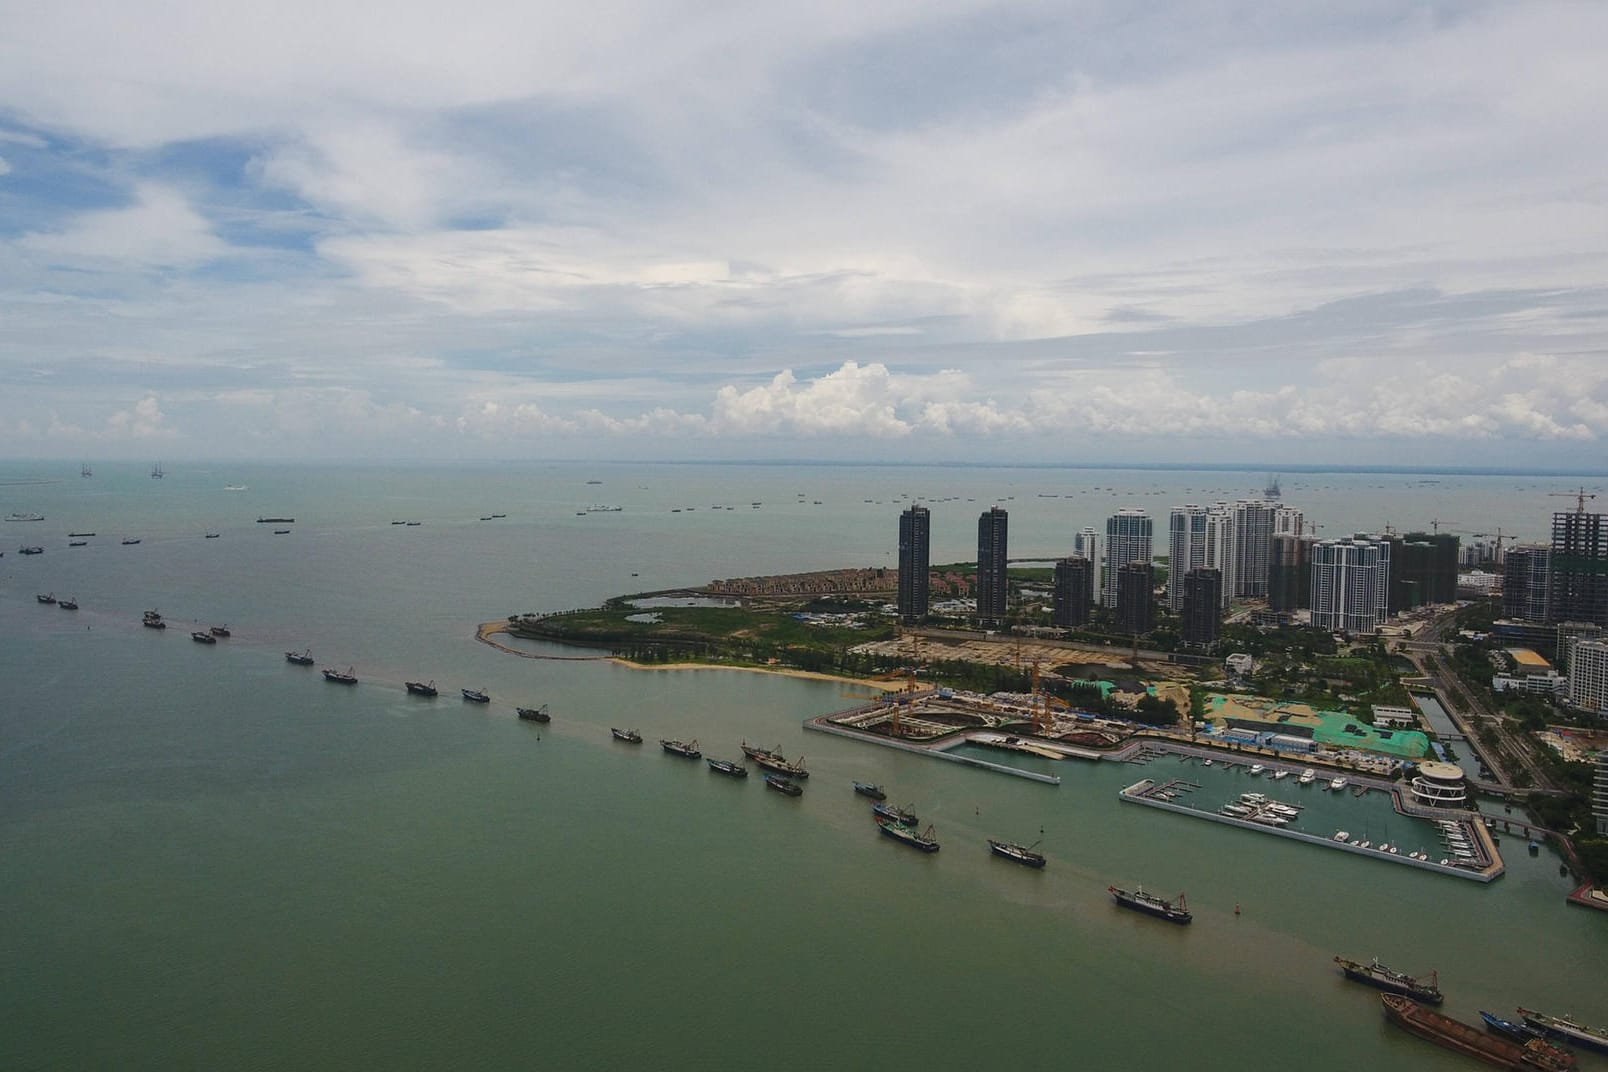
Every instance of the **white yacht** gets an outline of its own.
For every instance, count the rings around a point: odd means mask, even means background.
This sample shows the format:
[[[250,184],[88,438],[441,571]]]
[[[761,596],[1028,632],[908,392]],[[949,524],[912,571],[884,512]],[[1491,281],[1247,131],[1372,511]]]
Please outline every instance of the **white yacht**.
[[[1329,782],[1329,789],[1332,791],[1338,791],[1344,789],[1347,784],[1347,779],[1343,777],[1336,777]]]
[[[1253,776],[1259,776],[1265,771],[1265,766],[1259,763],[1252,765],[1249,769],[1249,773]]]
[[[1303,770],[1298,779],[1298,784],[1304,785],[1308,785],[1312,784],[1316,777],[1315,770],[1308,768]]]

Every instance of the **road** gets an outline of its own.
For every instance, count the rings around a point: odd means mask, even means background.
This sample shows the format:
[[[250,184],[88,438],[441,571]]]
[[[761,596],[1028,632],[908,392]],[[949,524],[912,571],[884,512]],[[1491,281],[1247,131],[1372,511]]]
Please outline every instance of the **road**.
[[[1484,758],[1501,790],[1508,793],[1514,791],[1513,770],[1488,748],[1477,730],[1492,729],[1505,755],[1527,774],[1533,789],[1548,793],[1560,792],[1547,769],[1535,759],[1526,736],[1510,730],[1501,714],[1490,707],[1481,690],[1466,687],[1446,659],[1447,647],[1442,638],[1446,631],[1455,626],[1455,612],[1448,610],[1432,619],[1416,637],[1400,644],[1402,651],[1419,670],[1453,721]]]

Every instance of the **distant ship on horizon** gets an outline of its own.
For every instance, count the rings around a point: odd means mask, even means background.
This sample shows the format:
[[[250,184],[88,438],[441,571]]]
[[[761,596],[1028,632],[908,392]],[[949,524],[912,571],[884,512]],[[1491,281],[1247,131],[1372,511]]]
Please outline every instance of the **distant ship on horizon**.
[[[1270,499],[1277,499],[1281,497],[1281,489],[1279,477],[1276,473],[1269,476],[1267,484],[1264,490],[1264,497]]]
[[[159,462],[154,464],[150,475],[152,479],[162,479],[165,475],[161,463]]]
[[[86,462],[81,464],[81,477],[87,478],[92,477],[93,473],[90,464]]]

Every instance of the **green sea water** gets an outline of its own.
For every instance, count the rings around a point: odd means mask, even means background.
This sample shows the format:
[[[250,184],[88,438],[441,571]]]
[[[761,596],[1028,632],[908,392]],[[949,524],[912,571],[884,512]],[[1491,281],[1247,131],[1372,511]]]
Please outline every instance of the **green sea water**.
[[[1608,916],[1566,906],[1556,859],[1504,838],[1509,874],[1487,887],[1119,803],[1116,791],[1141,777],[1190,777],[1226,797],[1246,787],[1191,764],[1041,764],[1063,778],[1058,788],[802,731],[803,720],[851,703],[838,684],[728,671],[642,672],[606,663],[516,659],[473,641],[475,623],[517,612],[590,605],[609,595],[788,569],[880,564],[890,557],[900,494],[953,497],[952,558],[968,558],[964,520],[1012,491],[1012,544],[1054,551],[1057,527],[1097,524],[1107,484],[1162,482],[1153,509],[1225,475],[754,467],[523,466],[392,470],[168,467],[166,480],[104,464],[85,480],[71,467],[17,469],[55,483],[0,486],[0,513],[35,510],[47,520],[0,527],[0,1025],[0,1068],[721,1068],[763,1064],[784,1068],[1456,1068],[1466,1063],[1384,1023],[1375,993],[1338,977],[1335,953],[1440,974],[1449,1012],[1466,1020],[1521,1004],[1608,1022]],[[697,738],[706,754],[736,759],[743,739],[804,755],[813,776],[797,801],[661,752],[657,737]],[[926,857],[878,836],[854,780],[878,781],[935,827],[943,851]],[[1413,835],[1382,801],[1316,793],[1311,822]],[[1196,923],[1183,929],[1114,909],[1110,883],[1188,894]],[[1451,501],[1466,519],[1490,502],[1517,513],[1512,478],[1489,478]],[[1037,873],[989,856],[986,837],[1038,841],[1051,862]],[[363,679],[344,689],[282,659],[301,648]],[[228,622],[235,636],[212,647],[191,643],[188,629]],[[550,704],[551,725],[519,723],[514,705]],[[610,725],[639,727],[648,742],[635,748],[610,739]],[[407,696],[403,680],[436,678],[438,700]],[[44,591],[79,597],[78,613],[36,603]],[[1094,513],[1035,496],[1064,486]],[[161,633],[138,625],[151,607],[175,623]],[[492,693],[489,708],[459,701],[464,685]],[[296,516],[285,537],[255,517]],[[96,531],[88,547],[66,548],[67,531]],[[47,553],[18,559],[23,531]],[[575,515],[589,504],[622,504],[620,513]],[[1381,508],[1357,486],[1358,515]],[[1316,507],[1342,517],[1340,491]],[[1383,494],[1413,499],[1405,477]]]

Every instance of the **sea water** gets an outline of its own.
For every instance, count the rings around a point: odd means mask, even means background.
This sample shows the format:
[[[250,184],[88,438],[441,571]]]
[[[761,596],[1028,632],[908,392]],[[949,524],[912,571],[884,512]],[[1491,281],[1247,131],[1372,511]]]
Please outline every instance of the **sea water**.
[[[1148,507],[1159,523],[1173,504],[1255,494],[1267,474],[987,469],[533,464],[395,469],[168,465],[159,482],[142,467],[102,464],[85,480],[74,465],[9,465],[0,484],[0,513],[38,511],[46,521],[0,523],[0,1044],[0,1068],[559,1068],[880,1067],[1460,1068],[1464,1061],[1385,1024],[1374,992],[1338,976],[1335,953],[1439,975],[1454,1017],[1533,1006],[1608,1021],[1602,981],[1608,917],[1566,905],[1555,856],[1505,852],[1508,873],[1489,887],[1120,803],[1117,790],[1143,777],[1187,777],[1223,794],[1266,783],[1164,758],[1145,766],[1009,759],[1062,776],[1054,787],[803,731],[802,722],[864,695],[837,683],[721,670],[637,671],[608,662],[518,659],[473,640],[477,623],[734,576],[894,563],[898,511],[918,495],[934,508],[934,561],[972,559],[975,514],[998,502],[1012,512],[1012,556],[1065,554],[1072,532],[1122,505]],[[1283,480],[1285,497],[1329,533],[1456,518],[1464,528],[1541,535],[1568,479],[1318,474]],[[804,757],[812,776],[796,801],[661,752],[658,737],[696,738],[706,755],[738,759],[743,739]],[[943,850],[929,857],[879,837],[852,780],[877,781],[934,828]],[[1295,789],[1287,778],[1278,795],[1312,799],[1311,821],[1403,837],[1385,801]],[[1113,908],[1111,883],[1188,896],[1196,922],[1181,928]],[[1039,843],[1050,864],[1040,873],[989,856],[987,837]],[[549,704],[552,724],[520,723],[512,708]],[[204,647],[186,633],[225,623],[234,636]],[[322,667],[354,668],[357,687],[324,683]],[[436,679],[439,699],[406,695],[408,679]],[[43,592],[79,598],[77,613],[36,603]],[[614,742],[610,725],[641,729],[645,745]],[[460,687],[488,690],[489,707],[461,702]],[[174,623],[162,632],[138,624],[148,608]],[[317,666],[288,665],[283,652],[306,648]],[[85,547],[67,547],[70,531],[95,531]]]

